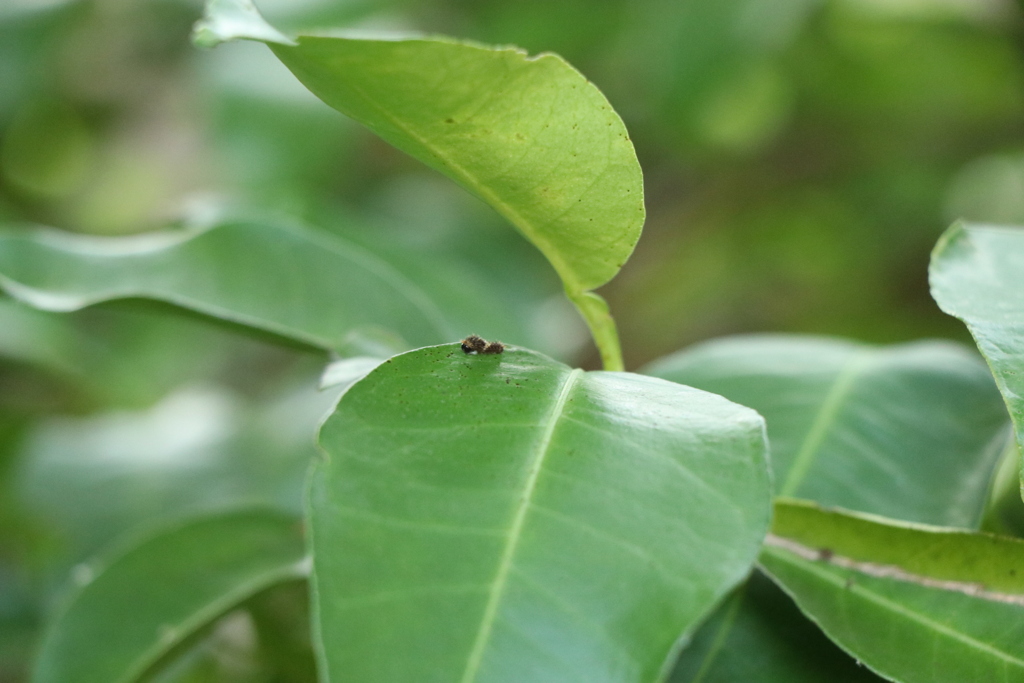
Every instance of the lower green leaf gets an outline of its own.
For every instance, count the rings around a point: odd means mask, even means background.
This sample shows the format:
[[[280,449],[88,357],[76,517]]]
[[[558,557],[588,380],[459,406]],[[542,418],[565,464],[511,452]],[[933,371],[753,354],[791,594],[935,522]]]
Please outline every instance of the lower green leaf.
[[[300,523],[293,517],[263,510],[246,510],[181,523],[144,538],[108,560],[75,568],[74,579],[84,585],[48,630],[32,679],[34,683],[128,683],[136,680],[185,639],[239,603],[272,585],[306,576],[307,569]]]
[[[314,553],[314,596],[323,670],[332,680],[352,682],[407,681],[449,683],[644,682],[659,679],[675,646],[748,571],[767,523],[769,490],[763,422],[755,412],[714,395],[653,378],[624,373],[576,371],[535,353],[512,347],[497,355],[466,355],[454,344],[417,350],[388,360],[350,388],[322,429],[320,443],[328,456],[313,475],[310,507]]]
[[[1024,541],[988,535],[897,523],[878,518],[823,510],[810,504],[778,502],[774,524],[759,562],[764,569],[833,640],[865,664],[885,677],[906,683],[962,683],[966,681],[1024,681]]]
[[[851,683],[876,683],[883,680],[859,664],[834,644],[800,612],[789,597],[760,572],[754,572],[748,581],[731,596],[701,628],[679,658],[668,683]]]

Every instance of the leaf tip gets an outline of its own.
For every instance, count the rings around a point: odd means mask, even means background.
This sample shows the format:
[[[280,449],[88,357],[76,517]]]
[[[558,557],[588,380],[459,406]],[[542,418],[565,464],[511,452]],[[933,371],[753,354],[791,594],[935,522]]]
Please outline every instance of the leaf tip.
[[[195,45],[202,48],[211,48],[228,41],[244,39],[295,46],[296,42],[279,31],[268,23],[259,12],[251,0],[208,0],[205,6],[204,15],[193,27],[192,40]]]

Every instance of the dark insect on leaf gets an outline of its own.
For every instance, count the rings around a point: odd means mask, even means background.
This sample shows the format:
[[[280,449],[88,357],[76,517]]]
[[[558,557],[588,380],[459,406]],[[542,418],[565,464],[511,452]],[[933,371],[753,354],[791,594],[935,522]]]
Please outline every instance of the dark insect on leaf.
[[[478,353],[485,353],[488,346],[488,342],[477,335],[470,335],[461,342],[461,347],[465,354]]]
[[[505,347],[501,342],[496,341],[487,343],[485,347],[480,353],[487,354],[499,354],[503,353]]]
[[[470,335],[461,342],[461,348],[467,354],[485,354],[492,355],[501,354],[504,350],[504,346],[500,341],[488,342],[477,335]]]

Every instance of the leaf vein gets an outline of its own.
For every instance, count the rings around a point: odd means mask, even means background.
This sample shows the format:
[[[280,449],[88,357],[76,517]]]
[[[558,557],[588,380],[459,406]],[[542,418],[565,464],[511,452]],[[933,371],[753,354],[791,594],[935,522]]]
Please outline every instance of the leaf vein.
[[[462,683],[471,683],[475,681],[482,662],[489,638],[498,614],[498,608],[507,586],[513,558],[521,537],[522,531],[545,459],[550,450],[555,429],[564,411],[569,396],[584,371],[575,369],[568,374],[552,407],[547,423],[539,441],[536,454],[530,467],[521,500],[515,511],[504,550],[498,564],[495,576],[477,635],[467,660],[466,668],[461,679]]]

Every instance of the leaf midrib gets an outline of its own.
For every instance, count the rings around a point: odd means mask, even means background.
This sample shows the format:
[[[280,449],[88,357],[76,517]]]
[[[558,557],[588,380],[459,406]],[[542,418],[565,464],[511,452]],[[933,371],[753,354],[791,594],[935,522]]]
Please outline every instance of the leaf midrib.
[[[477,634],[461,679],[461,683],[473,683],[476,679],[497,617],[498,609],[508,584],[508,579],[527,515],[530,509],[537,482],[550,448],[555,429],[563,413],[569,396],[584,371],[575,369],[568,373],[548,416],[529,470],[522,496],[513,516],[505,546],[497,567],[495,575]]]
[[[804,481],[828,434],[828,430],[836,421],[844,400],[848,397],[858,375],[870,359],[871,355],[866,349],[854,353],[836,376],[823,401],[791,465],[784,484],[778,495],[783,496],[793,496]]]
[[[725,646],[728,637],[732,630],[740,609],[741,605],[746,597],[746,589],[749,583],[744,583],[734,597],[722,622],[719,627],[700,667],[689,683],[701,683],[705,678]]]

